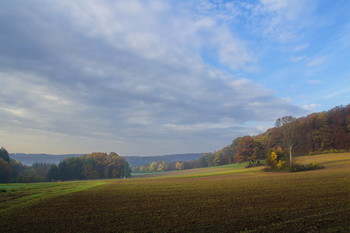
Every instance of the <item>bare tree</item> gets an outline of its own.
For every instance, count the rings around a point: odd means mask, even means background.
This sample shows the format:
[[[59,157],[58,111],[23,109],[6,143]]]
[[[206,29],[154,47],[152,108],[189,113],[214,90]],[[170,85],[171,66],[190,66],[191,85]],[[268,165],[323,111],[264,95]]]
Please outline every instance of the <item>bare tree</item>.
[[[294,146],[295,146],[297,138],[297,132],[296,118],[292,116],[285,116],[276,120],[275,125],[276,127],[280,127],[282,132],[282,139],[285,146],[288,149],[290,164],[291,167],[293,164],[293,158],[292,151]]]

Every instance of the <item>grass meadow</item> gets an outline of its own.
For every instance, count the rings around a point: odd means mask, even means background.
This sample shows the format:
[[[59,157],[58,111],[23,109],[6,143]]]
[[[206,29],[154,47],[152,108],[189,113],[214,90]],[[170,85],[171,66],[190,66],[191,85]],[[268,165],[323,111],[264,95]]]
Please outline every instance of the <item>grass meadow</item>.
[[[149,177],[138,177],[127,179],[121,179],[30,184],[12,184],[0,185],[0,190],[7,190],[0,193],[0,232],[7,232],[350,232],[350,153],[298,157],[297,162],[305,164],[315,162],[325,166],[325,169],[292,173],[273,173],[261,172],[261,167],[245,169],[243,165],[236,164],[217,167],[160,173]]]

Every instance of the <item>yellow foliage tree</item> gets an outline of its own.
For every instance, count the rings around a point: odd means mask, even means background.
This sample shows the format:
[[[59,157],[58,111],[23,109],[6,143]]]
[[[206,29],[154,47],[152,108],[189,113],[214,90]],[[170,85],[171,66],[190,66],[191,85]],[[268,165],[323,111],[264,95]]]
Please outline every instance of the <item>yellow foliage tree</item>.
[[[156,172],[157,170],[157,164],[158,166],[157,161],[156,163],[155,161],[151,163],[149,167],[149,171],[152,172]]]
[[[175,168],[178,170],[183,170],[185,167],[184,168],[185,164],[183,162],[177,161],[175,165]]]
[[[286,161],[283,160],[278,158],[278,154],[276,152],[272,151],[267,157],[266,162],[266,164],[269,170],[280,170],[286,167]]]

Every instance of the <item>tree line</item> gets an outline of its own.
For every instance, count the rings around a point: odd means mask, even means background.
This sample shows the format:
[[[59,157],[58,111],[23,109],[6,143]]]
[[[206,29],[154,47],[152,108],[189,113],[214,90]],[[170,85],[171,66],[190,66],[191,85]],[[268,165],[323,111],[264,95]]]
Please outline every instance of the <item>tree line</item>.
[[[0,148],[0,183],[17,182],[22,183],[35,182],[76,180],[87,179],[121,178],[130,177],[130,169],[128,164],[124,157],[120,156],[116,152],[111,152],[110,154],[98,152],[84,155],[80,157],[72,157],[64,159],[58,164],[35,163],[31,166],[26,166],[15,160],[10,159],[8,151],[4,148]]]
[[[282,117],[276,120],[274,127],[259,135],[238,137],[233,140],[231,144],[218,151],[207,153],[198,159],[191,161],[181,161],[175,162],[166,166],[167,170],[177,170],[206,167],[235,163],[248,162],[248,166],[255,166],[260,164],[261,160],[265,160],[277,167],[281,167],[293,164],[293,156],[300,156],[314,154],[340,152],[350,151],[350,103],[349,105],[336,107],[328,111],[317,113],[313,113],[305,117],[297,118],[290,116]],[[153,164],[133,167],[133,172],[150,172],[163,171],[156,166],[161,162],[153,162]]]
[[[289,124],[275,127],[268,130],[264,133],[256,136],[256,139],[262,142],[266,148],[272,148],[281,145],[289,151],[292,145],[292,153],[297,156],[311,154],[328,153],[326,152],[349,151],[350,149],[350,105],[345,106],[338,106],[328,111],[317,113],[313,113],[307,116],[296,119]],[[284,139],[286,136],[285,130],[287,127],[292,129],[293,134],[290,135],[291,140],[287,143]]]
[[[169,163],[165,161],[154,161],[150,164],[146,164],[142,166],[138,166],[134,165],[131,166],[132,172],[137,173],[147,173],[167,171],[178,170],[183,170],[188,169],[208,167],[222,165],[229,164],[234,162],[235,147],[227,146],[221,150],[214,152],[210,152],[205,154],[196,160],[184,161],[177,161]]]

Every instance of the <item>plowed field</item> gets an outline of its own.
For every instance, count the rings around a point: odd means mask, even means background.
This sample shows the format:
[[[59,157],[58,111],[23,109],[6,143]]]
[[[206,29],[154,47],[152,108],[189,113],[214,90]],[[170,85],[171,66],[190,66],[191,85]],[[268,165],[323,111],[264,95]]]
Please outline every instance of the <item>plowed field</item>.
[[[350,232],[350,154],[331,154],[327,155],[309,156],[297,158],[300,163],[310,163],[315,161],[326,167],[324,169],[297,173],[271,173],[261,172],[259,168],[246,169],[241,167],[227,166],[166,173],[162,173],[157,177],[152,177],[96,181],[50,183],[20,186],[6,185],[9,190],[0,194],[0,232]]]

